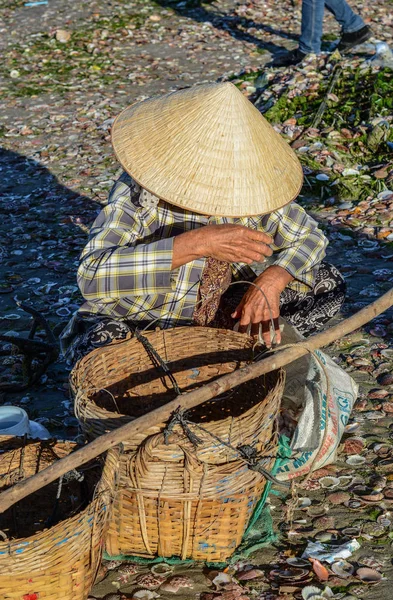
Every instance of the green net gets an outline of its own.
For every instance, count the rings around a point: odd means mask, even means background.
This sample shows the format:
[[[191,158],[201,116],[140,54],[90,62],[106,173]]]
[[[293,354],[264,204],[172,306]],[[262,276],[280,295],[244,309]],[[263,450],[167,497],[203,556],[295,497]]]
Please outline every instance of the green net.
[[[227,563],[207,563],[207,565],[218,568],[224,566],[230,562],[235,562],[242,558],[247,557],[254,552],[273,543],[277,540],[277,535],[274,531],[271,515],[269,508],[266,504],[267,499],[272,490],[272,483],[267,481],[262,495],[255,508],[246,530],[241,544],[232,556]],[[130,561],[142,564],[155,564],[164,562],[168,564],[191,564],[196,561],[190,560],[183,560],[177,557],[167,558],[168,557],[145,558],[129,555],[123,555],[111,556],[104,552],[104,558],[107,560]],[[280,436],[277,455],[271,474],[276,475],[280,467],[284,466],[291,455],[291,449],[289,445],[290,439],[285,436]]]

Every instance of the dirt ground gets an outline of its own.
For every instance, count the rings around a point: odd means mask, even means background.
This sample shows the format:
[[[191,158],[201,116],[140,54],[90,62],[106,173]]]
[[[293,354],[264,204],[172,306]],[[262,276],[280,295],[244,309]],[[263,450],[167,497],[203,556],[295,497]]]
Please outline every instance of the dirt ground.
[[[255,78],[271,65],[272,58],[295,46],[300,27],[300,5],[286,0],[219,0],[215,2],[152,0],[75,1],[53,0],[29,7],[23,0],[0,0],[0,234],[0,334],[27,336],[31,319],[16,303],[22,301],[43,312],[56,337],[81,303],[75,275],[80,251],[86,242],[89,227],[106,200],[111,186],[121,171],[110,146],[110,128],[114,118],[124,107],[145,98],[198,83],[234,78],[251,99],[257,88]],[[393,479],[393,468],[380,467],[375,444],[387,443],[393,456],[392,421],[387,406],[393,396],[392,382],[383,375],[390,373],[393,350],[393,318],[389,311],[372,325],[332,345],[328,351],[360,384],[360,395],[352,421],[360,423],[355,435],[364,439],[367,465],[357,472],[367,486],[375,473]],[[308,205],[329,236],[328,259],[342,269],[348,282],[348,297],[342,317],[354,312],[390,288],[393,276],[391,225],[380,235],[381,223],[369,212],[375,203],[369,195],[357,217],[369,231],[342,229],[341,219],[346,219],[356,200],[343,198],[331,202],[318,187],[322,200]],[[71,438],[79,434],[68,389],[69,370],[61,359],[52,365],[34,386],[14,392],[23,375],[20,358],[3,341],[0,371],[0,383],[15,382],[14,387],[0,392],[0,401],[22,406],[54,434]],[[283,533],[276,544],[255,554],[242,566],[255,565],[265,573],[261,586],[248,582],[245,592],[252,598],[274,599],[280,595],[267,576],[271,566],[289,555],[300,556],[306,540],[322,530],[320,522],[301,511],[297,517],[307,520],[295,544]],[[361,537],[361,549],[352,559],[371,555],[387,578],[376,586],[352,582],[351,596],[389,599],[392,574],[392,528],[388,524],[382,532],[368,524]],[[391,506],[386,498],[357,510],[329,503],[327,490],[303,490],[316,506],[326,506],[332,532],[357,522],[360,528],[382,516],[389,521]],[[351,3],[371,26],[377,41],[391,42],[393,31],[392,2],[387,0]],[[181,598],[197,598],[212,587],[205,568],[195,565],[176,567],[176,574],[187,574],[194,583],[177,594]],[[119,575],[115,568],[93,589],[93,597],[100,598],[118,588]],[[332,16],[326,16],[324,50],[331,50],[340,31]],[[311,76],[306,71],[289,71],[287,80],[276,85],[288,89]],[[277,531],[282,521],[286,500],[274,495],[271,499]],[[343,454],[331,475],[350,470]],[[138,587],[132,577],[120,589],[129,595]],[[388,177],[375,196],[393,189]],[[336,580],[335,593],[345,595]],[[174,595],[157,592],[167,600]],[[382,167],[393,168],[387,158]],[[371,52],[368,45],[359,55]]]

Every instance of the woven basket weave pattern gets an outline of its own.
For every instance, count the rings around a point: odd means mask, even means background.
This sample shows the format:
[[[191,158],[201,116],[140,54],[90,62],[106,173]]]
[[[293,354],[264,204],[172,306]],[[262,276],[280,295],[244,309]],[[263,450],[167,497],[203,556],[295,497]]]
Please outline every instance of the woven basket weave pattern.
[[[69,518],[26,538],[11,539],[0,543],[0,598],[6,600],[16,600],[35,595],[41,600],[86,600],[93,584],[101,559],[104,535],[108,524],[118,465],[118,452],[110,451],[107,455],[101,478],[95,490],[93,498],[87,507]],[[21,472],[25,478],[50,465],[56,459],[48,460],[45,455],[48,442],[35,441],[26,443],[20,438],[0,438],[0,447],[4,452],[0,458],[0,490],[15,482]],[[69,442],[52,444],[51,451],[59,458],[63,458],[76,448],[76,444]],[[43,488],[38,494],[48,493],[48,488]],[[18,503],[11,510],[18,514]],[[30,517],[34,519],[34,509]]]
[[[172,555],[199,560],[225,561],[240,543],[246,526],[265,484],[265,478],[258,473],[249,470],[243,461],[236,460],[220,465],[212,465],[198,460],[194,449],[187,439],[179,437],[177,442],[166,445],[160,433],[147,439],[136,453],[131,455],[128,465],[122,464],[121,479],[125,483],[116,499],[106,545],[109,554],[115,556],[126,552],[146,557],[157,555],[168,557]]]
[[[169,447],[164,443],[162,434],[167,424],[161,423],[124,442],[124,452],[120,461],[120,481],[106,543],[106,549],[110,555],[132,554],[144,556],[176,556],[201,560],[222,561],[229,557],[240,542],[246,526],[265,484],[264,476],[248,469],[234,449],[242,445],[252,446],[266,458],[266,469],[272,465],[277,450],[276,420],[284,384],[283,372],[276,372],[239,386],[219,400],[208,401],[188,412],[189,429],[201,440],[197,447],[192,446],[179,425],[174,426]],[[75,399],[75,411],[87,438],[92,439],[177,397],[171,382],[163,377],[140,342],[132,337],[92,352],[78,363],[71,375],[71,383]],[[169,367],[182,391],[189,391],[247,364],[252,358],[252,340],[242,334],[225,330],[197,327],[185,327],[146,333],[146,337]]]

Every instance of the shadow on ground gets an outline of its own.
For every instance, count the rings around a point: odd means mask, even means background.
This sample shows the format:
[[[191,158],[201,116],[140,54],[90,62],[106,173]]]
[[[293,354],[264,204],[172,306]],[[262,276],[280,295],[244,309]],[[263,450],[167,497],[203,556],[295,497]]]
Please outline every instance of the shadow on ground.
[[[171,0],[155,0],[156,3],[164,8],[170,8],[180,15],[194,20],[200,23],[204,23],[208,22],[213,24],[215,28],[228,32],[231,36],[237,40],[248,42],[254,44],[257,49],[269,51],[274,57],[281,55],[287,51],[286,46],[280,46],[272,42],[264,41],[248,32],[247,29],[254,28],[286,39],[297,40],[298,36],[279,28],[274,28],[259,22],[256,22],[248,18],[226,13],[221,11],[214,6],[214,2],[209,1],[197,0],[186,2],[179,2]],[[213,6],[215,7],[207,9],[204,5]]]

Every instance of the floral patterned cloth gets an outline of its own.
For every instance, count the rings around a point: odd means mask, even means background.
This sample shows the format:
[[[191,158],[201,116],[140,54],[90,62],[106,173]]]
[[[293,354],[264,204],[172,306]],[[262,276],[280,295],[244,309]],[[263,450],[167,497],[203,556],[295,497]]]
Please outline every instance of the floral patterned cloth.
[[[232,273],[230,264],[210,257],[206,261],[202,275],[201,284],[199,288],[199,296],[196,307],[193,314],[193,320],[196,325],[205,326],[209,325],[214,319],[219,308],[222,299],[222,295],[227,291],[232,279]]]

